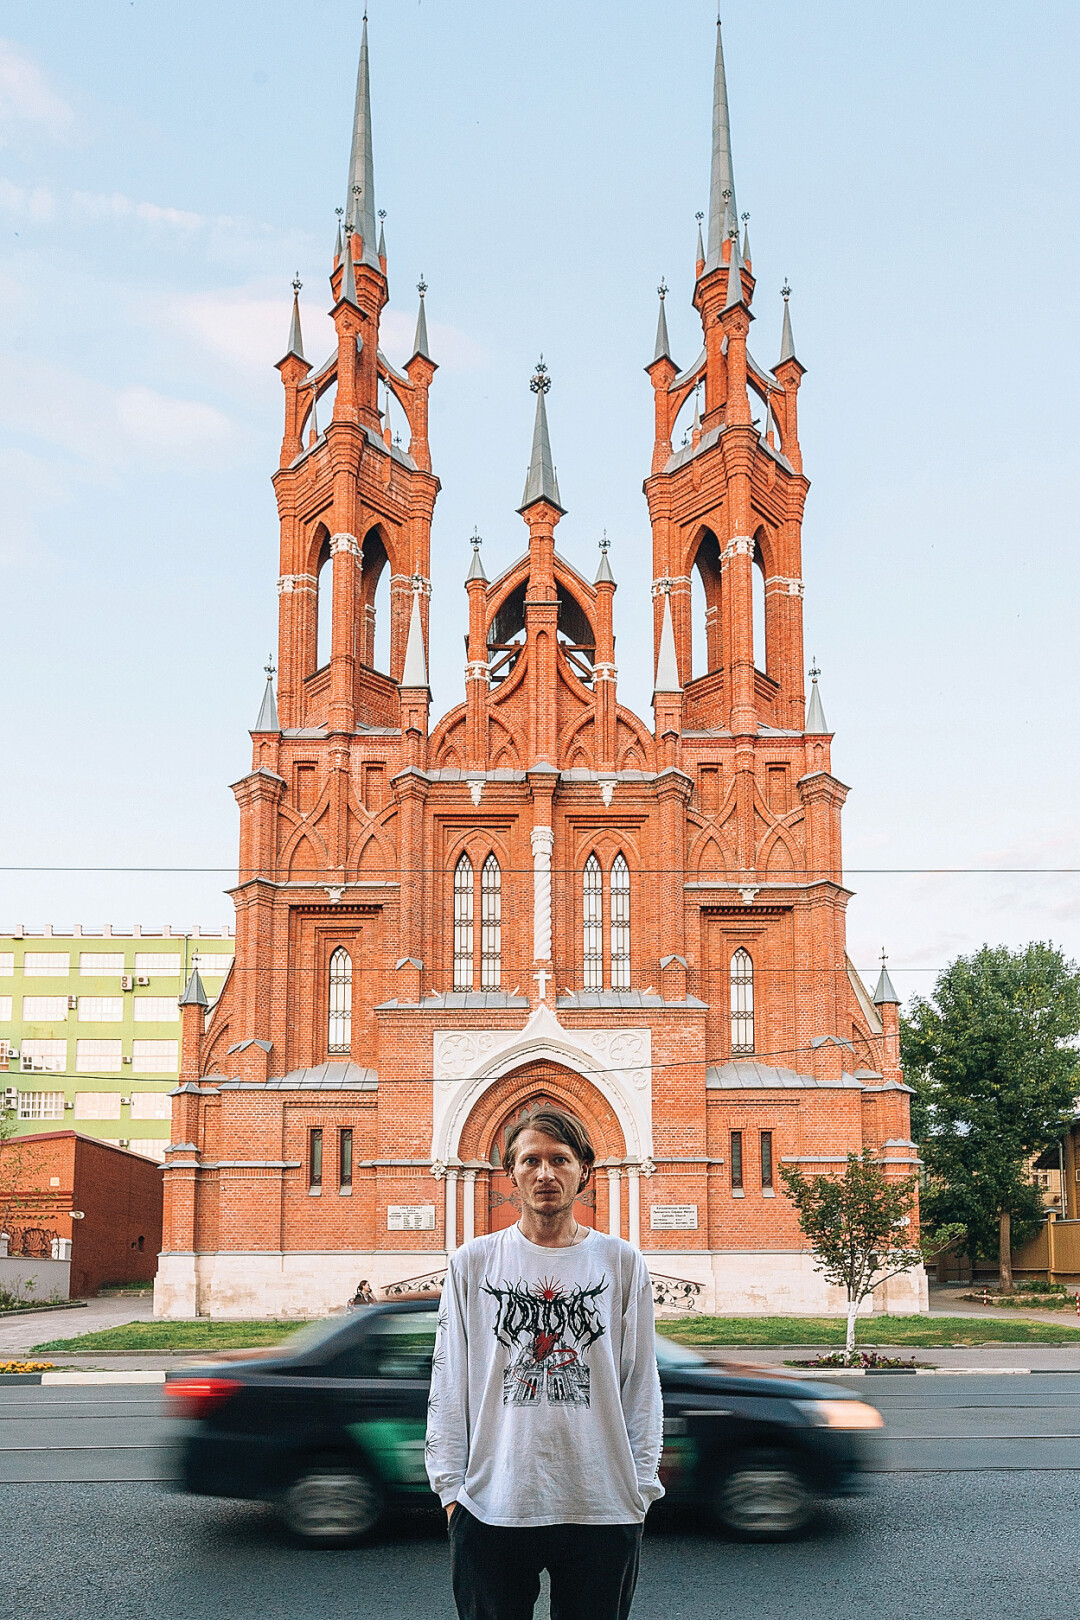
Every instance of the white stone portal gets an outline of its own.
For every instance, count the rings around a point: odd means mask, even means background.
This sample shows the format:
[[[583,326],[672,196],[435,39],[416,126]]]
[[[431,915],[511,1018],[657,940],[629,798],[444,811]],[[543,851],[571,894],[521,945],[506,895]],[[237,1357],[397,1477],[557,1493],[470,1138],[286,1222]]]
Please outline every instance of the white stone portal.
[[[457,1159],[461,1131],[475,1103],[497,1080],[525,1064],[545,1060],[565,1066],[587,1078],[610,1104],[622,1128],[628,1160],[642,1160],[652,1155],[651,1030],[647,1028],[565,1029],[549,1006],[542,1004],[532,1013],[524,1029],[436,1030],[433,1037],[433,1115],[431,1159],[448,1165]]]

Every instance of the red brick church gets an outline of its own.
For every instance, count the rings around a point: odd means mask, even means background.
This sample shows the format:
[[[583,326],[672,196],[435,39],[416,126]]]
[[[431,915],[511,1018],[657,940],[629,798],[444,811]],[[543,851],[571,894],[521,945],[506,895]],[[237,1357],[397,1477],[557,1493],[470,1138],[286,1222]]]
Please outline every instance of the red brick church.
[[[596,565],[556,549],[563,508],[548,437],[546,368],[534,374],[535,420],[519,560],[490,582],[475,548],[467,577],[465,700],[430,726],[427,658],[430,528],[438,487],[428,442],[428,394],[435,377],[422,296],[412,359],[398,372],[379,349],[387,263],[375,205],[365,24],[346,200],[331,276],[336,350],[317,368],[304,355],[297,301],[281,371],[286,421],[275,485],[281,521],[277,693],[268,679],[248,773],[235,787],[241,818],[235,964],[212,1011],[196,974],[183,995],[183,1062],[165,1171],[165,1233],[155,1300],[163,1315],[313,1314],[343,1305],[361,1278],[377,1288],[436,1279],[456,1245],[517,1218],[501,1157],[506,1128],[525,1111],[552,1100],[588,1125],[599,1163],[577,1217],[641,1246],[663,1300],[705,1310],[818,1310],[838,1303],[813,1269],[779,1179],[782,1165],[827,1166],[866,1146],[902,1176],[916,1163],[898,1054],[898,1002],[885,969],[872,996],[846,957],[840,818],[847,789],[830,771],[830,736],[816,682],[805,699],[800,525],[806,493],[796,414],[802,375],[785,296],[778,362],[769,369],[747,347],[755,285],[749,239],[739,236],[722,48],[717,34],[709,215],[692,290],[704,347],[685,370],[671,357],[662,297],[652,363],[656,442],[645,490],[653,533],[654,698],[651,722],[618,702],[613,574],[604,542]],[[890,1284],[889,1304],[919,1308],[922,1278]],[[389,395],[409,426],[407,447],[389,428]],[[676,419],[693,404],[692,428],[673,446]]]

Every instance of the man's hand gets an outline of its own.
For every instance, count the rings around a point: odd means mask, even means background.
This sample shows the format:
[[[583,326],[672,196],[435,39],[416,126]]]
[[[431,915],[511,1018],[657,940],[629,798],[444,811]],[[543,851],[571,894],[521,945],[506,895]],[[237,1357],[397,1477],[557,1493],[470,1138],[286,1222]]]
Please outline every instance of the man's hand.
[[[449,1504],[446,1508],[448,1524],[451,1519],[457,1505],[456,1502]]]

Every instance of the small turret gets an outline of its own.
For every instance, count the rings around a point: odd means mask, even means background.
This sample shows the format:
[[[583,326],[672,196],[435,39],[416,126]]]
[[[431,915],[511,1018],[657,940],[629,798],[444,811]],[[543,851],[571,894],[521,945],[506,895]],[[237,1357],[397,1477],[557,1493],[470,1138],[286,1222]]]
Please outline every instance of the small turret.
[[[825,719],[818,683],[820,672],[815,660],[810,670],[812,688],[807,708],[805,730],[806,734],[828,735],[830,730]]]
[[[552,384],[542,354],[529,386],[537,397],[531,456],[522,502],[518,509],[522,513],[536,501],[546,501],[562,514],[566,510],[562,505],[550,445],[545,400]]]

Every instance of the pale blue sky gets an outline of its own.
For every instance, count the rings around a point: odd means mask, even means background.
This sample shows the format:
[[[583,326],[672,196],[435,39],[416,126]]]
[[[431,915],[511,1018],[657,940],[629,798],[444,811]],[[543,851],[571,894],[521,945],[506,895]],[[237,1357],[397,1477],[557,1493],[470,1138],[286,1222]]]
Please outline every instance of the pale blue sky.
[[[277,533],[269,476],[276,463],[290,278],[299,267],[308,354],[328,351],[327,282],[335,206],[342,201],[360,19],[356,0],[59,0],[5,7],[0,64],[0,686],[5,698],[2,861],[35,866],[230,866],[237,824],[229,783],[244,772],[276,615]],[[751,348],[766,365],[778,355],[781,281],[791,278],[806,468],[813,482],[804,537],[807,651],[818,656],[837,773],[853,788],[844,822],[849,867],[1078,866],[1076,448],[1078,134],[1074,100],[1080,9],[1074,4],[728,2],[725,31],[739,207],[749,209],[758,288]],[[519,501],[533,411],[527,378],[542,348],[554,379],[548,410],[564,502],[559,548],[589,572],[602,526],[612,535],[621,698],[647,713],[649,534],[640,486],[651,452],[650,359],[659,276],[665,275],[675,358],[687,364],[698,350],[690,298],[695,210],[706,205],[714,18],[711,2],[371,0],[377,205],[386,209],[392,298],[385,349],[405,358],[423,270],[437,361],[430,434],[442,492],[434,532],[433,674],[437,711],[460,698],[468,535],[479,525],[491,576],[523,547]],[[1080,953],[1080,877],[852,876],[851,951],[868,974],[883,941],[905,995],[960,949],[1047,936]],[[225,873],[3,874],[0,925],[215,925],[230,916]]]

